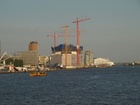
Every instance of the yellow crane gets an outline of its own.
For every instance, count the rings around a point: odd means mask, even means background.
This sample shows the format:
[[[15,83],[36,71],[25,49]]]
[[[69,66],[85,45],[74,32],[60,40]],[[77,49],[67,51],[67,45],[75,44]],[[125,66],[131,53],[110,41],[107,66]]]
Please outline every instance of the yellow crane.
[[[68,44],[67,40],[68,34],[68,27],[70,26],[67,25],[60,28],[64,28],[65,34],[65,41],[64,39],[65,47],[65,68],[67,65],[67,53],[68,47],[67,49]]]

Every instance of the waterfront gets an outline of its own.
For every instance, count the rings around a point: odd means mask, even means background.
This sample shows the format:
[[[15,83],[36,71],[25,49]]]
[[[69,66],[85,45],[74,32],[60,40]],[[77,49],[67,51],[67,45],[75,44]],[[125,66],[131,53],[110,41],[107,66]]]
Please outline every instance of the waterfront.
[[[139,90],[140,84],[139,80],[140,76],[140,66],[135,66],[137,67],[128,66],[130,67],[122,67],[100,68],[95,68],[87,69],[73,70],[63,71],[65,70],[57,71],[52,71],[47,73],[47,76],[39,77],[30,77],[28,73],[21,73],[5,74],[1,74],[0,77],[0,105],[55,105],[139,105],[140,101],[140,88]]]

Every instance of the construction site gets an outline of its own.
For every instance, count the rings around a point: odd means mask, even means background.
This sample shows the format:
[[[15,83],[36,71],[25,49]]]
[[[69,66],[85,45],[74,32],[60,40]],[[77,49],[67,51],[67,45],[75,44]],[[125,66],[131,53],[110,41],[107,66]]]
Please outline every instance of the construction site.
[[[56,45],[56,39],[58,35],[54,32],[54,34],[52,35],[46,35],[49,37],[53,37],[54,39],[54,44],[55,45],[51,46],[52,53],[49,57],[49,65],[52,66],[56,66],[62,68],[81,68],[85,66],[84,63],[83,50],[83,46],[81,46],[80,41],[80,36],[79,23],[85,21],[90,20],[90,18],[80,19],[80,21],[77,17],[76,19],[73,23],[77,24],[76,25],[76,45],[70,44],[68,44],[68,37],[71,35],[68,35],[68,30],[69,26],[68,25],[61,28],[64,28],[64,35],[60,35],[63,36],[65,40],[64,43],[65,44]]]
[[[74,35],[70,35],[68,34],[68,30],[69,26],[68,25],[66,26],[60,27],[64,29],[64,33],[60,35],[59,35],[54,32],[55,33],[51,35],[47,35],[47,37],[50,37],[54,39],[54,43],[52,43],[53,45],[50,44],[51,49],[52,53],[50,55],[46,56],[39,55],[38,47],[38,43],[37,41],[33,41],[29,43],[28,50],[29,51],[25,51],[19,52],[17,53],[12,56],[9,56],[4,59],[4,61],[10,57],[11,58],[14,60],[19,59],[17,60],[21,59],[23,61],[23,65],[24,67],[28,66],[42,66],[47,67],[51,69],[63,68],[68,69],[81,68],[91,66],[93,63],[93,52],[90,51],[84,52],[83,48],[84,48],[80,43],[80,34],[79,23],[85,21],[90,20],[90,18],[80,19],[80,21],[77,17],[76,19],[73,23],[77,24],[76,25],[76,30]],[[56,42],[57,37],[63,37],[64,39],[64,43],[57,45]],[[75,39],[76,45],[70,44],[68,42],[68,37],[75,37]],[[3,67],[5,67],[5,65],[3,61],[2,60],[4,56],[5,58],[6,53],[6,51],[1,57],[0,61],[3,62]],[[11,66],[10,64],[9,68]]]

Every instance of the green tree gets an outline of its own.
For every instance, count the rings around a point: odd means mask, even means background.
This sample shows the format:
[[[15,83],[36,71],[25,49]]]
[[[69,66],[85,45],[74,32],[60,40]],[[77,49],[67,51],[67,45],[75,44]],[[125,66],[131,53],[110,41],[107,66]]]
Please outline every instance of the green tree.
[[[20,60],[16,59],[14,61],[14,66],[19,67],[19,61]]]
[[[9,65],[14,63],[14,60],[11,58],[7,58],[9,59],[5,60],[6,65]]]
[[[23,62],[20,58],[19,61],[19,67],[23,67]]]
[[[23,61],[20,59],[15,59],[14,62],[14,66],[19,67],[23,67]]]

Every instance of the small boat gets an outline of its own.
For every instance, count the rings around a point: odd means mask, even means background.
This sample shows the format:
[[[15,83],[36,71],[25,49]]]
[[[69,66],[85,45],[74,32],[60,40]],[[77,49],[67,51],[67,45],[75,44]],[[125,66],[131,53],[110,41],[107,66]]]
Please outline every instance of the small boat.
[[[32,71],[31,73],[30,71],[30,76],[46,76],[48,74],[46,72],[42,71]]]

